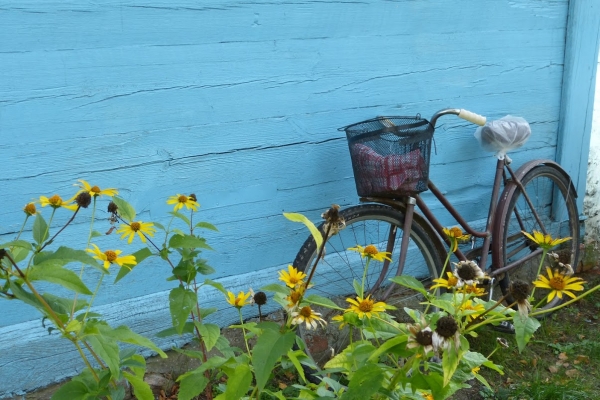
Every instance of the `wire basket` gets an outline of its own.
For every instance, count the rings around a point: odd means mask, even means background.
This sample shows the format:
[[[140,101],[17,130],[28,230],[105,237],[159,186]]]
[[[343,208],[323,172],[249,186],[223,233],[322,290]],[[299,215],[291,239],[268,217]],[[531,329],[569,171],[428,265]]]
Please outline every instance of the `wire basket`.
[[[379,117],[350,125],[340,129],[346,132],[358,195],[362,197],[387,197],[396,198],[400,196],[415,194],[427,190],[432,137],[434,132],[434,127],[426,120],[417,115],[416,117]]]

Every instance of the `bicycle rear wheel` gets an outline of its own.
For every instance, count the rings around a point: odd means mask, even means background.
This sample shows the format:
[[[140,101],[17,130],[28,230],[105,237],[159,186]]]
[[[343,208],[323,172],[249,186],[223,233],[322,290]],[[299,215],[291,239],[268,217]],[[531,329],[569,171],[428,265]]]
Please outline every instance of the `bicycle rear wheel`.
[[[555,168],[547,165],[539,165],[524,175],[521,181],[535,211],[539,217],[541,224],[536,220],[532,209],[527,202],[523,191],[515,186],[513,194],[507,200],[499,215],[504,224],[501,241],[496,241],[494,250],[497,254],[496,259],[500,261],[496,268],[503,267],[520,260],[538,250],[538,246],[524,235],[522,231],[532,234],[534,230],[550,234],[554,239],[558,238],[571,237],[571,240],[559,245],[553,250],[559,257],[558,261],[576,268],[579,251],[579,222],[575,194],[567,177]],[[503,293],[508,296],[507,301],[510,305],[514,301],[509,292],[510,281],[517,279],[522,280],[530,284],[536,280],[541,258],[541,253],[505,273],[500,283]],[[537,305],[551,292],[547,289],[536,288],[534,294],[535,300],[531,305]],[[555,296],[550,303],[545,304],[542,308],[556,307],[562,300]],[[551,265],[550,260],[545,260],[540,273],[546,275],[545,265]]]
[[[387,206],[375,204],[368,204],[353,207],[340,211],[340,215],[345,219],[346,227],[327,241],[325,257],[320,260],[311,282],[314,286],[310,288],[307,294],[313,293],[330,298],[342,308],[348,308],[345,298],[354,296],[353,280],[361,282],[366,262],[358,253],[346,250],[357,245],[365,246],[373,244],[381,251],[386,251],[390,231],[396,232],[391,254],[392,261],[387,271],[383,270],[384,263],[374,261],[370,262],[365,281],[365,294],[370,293],[375,300],[383,300],[383,293],[391,283],[388,279],[396,275],[403,229],[404,213]],[[424,282],[439,277],[442,265],[440,253],[431,238],[437,235],[430,228],[413,221],[410,236],[410,242],[403,274],[411,275]],[[318,364],[324,363],[334,353],[341,351],[348,344],[348,330],[339,330],[337,324],[330,324],[327,328],[310,331],[299,329],[299,333],[307,345],[309,353]],[[405,314],[402,310],[403,306],[418,307],[421,299],[415,292],[396,285],[391,295],[386,302],[399,308],[399,314]],[[310,236],[299,251],[293,264],[299,270],[309,274],[317,254],[316,244]],[[320,308],[324,318],[329,321],[330,317],[340,312]]]

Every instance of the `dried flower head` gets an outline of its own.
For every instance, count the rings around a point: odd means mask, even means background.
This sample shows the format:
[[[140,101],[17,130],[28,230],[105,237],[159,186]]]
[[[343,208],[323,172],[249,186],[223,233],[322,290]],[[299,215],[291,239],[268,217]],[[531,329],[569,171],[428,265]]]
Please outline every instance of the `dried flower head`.
[[[422,316],[420,322],[414,324],[408,325],[408,329],[410,333],[406,347],[409,349],[422,347],[425,352],[433,351],[433,332]]]
[[[108,212],[113,214],[117,213],[118,207],[112,200],[108,205],[107,210]]]
[[[265,305],[267,301],[267,296],[264,292],[260,291],[253,295],[254,301],[255,303],[260,306]]]
[[[526,282],[521,280],[515,280],[510,283],[509,289],[510,293],[514,300],[518,302],[520,301],[524,301],[528,300],[530,293],[531,289],[530,285]]]
[[[504,348],[508,348],[510,347],[508,342],[505,338],[497,337],[497,339],[496,340],[499,345]]]
[[[91,195],[87,192],[81,192],[76,196],[75,200],[76,204],[82,208],[87,208],[90,204],[92,199]]]
[[[458,324],[452,316],[444,316],[437,321],[437,325],[432,337],[433,346],[436,351],[449,349],[453,343],[455,348],[458,348],[460,344],[459,329]]]
[[[455,275],[464,282],[468,284],[473,284],[475,280],[483,279],[485,276],[483,272],[477,264],[473,261],[461,261],[455,264]]]
[[[339,213],[340,205],[333,204],[328,210],[324,212],[321,216],[325,221],[323,228],[323,232],[329,232],[329,236],[332,236],[336,234],[341,230],[345,228],[345,220]]]

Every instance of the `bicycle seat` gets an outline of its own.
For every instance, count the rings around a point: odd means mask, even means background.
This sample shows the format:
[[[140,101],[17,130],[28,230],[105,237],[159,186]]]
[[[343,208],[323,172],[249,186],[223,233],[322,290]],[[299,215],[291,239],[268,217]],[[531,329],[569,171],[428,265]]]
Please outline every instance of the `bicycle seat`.
[[[527,140],[531,133],[530,126],[526,120],[520,117],[516,117],[508,115],[500,119],[494,121],[488,122],[483,126],[478,128],[474,134],[482,148],[487,151],[494,152],[499,159],[504,159],[506,153],[522,146]]]

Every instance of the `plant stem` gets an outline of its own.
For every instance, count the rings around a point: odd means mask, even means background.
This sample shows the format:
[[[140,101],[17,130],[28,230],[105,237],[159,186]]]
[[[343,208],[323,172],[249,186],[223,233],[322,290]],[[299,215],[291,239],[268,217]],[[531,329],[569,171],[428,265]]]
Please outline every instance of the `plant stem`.
[[[244,327],[244,323],[242,315],[241,308],[237,308],[240,317],[240,321],[246,348],[248,355],[251,359],[251,352],[250,352],[248,343],[246,335],[246,331]]]
[[[535,279],[539,279],[538,278],[541,272],[541,269],[547,253],[548,251],[547,249],[543,249],[543,250],[539,266],[538,265],[538,270],[536,276],[535,274]],[[534,286],[530,295],[530,296],[533,300],[533,296],[535,292],[536,286]]]
[[[44,243],[36,252],[37,253],[41,252],[47,245],[51,244],[58,235],[72,222],[80,209],[79,205],[71,217],[63,227],[49,240]],[[48,223],[48,231],[49,229],[50,223]],[[53,214],[51,215],[54,215],[54,211],[53,209]]]

